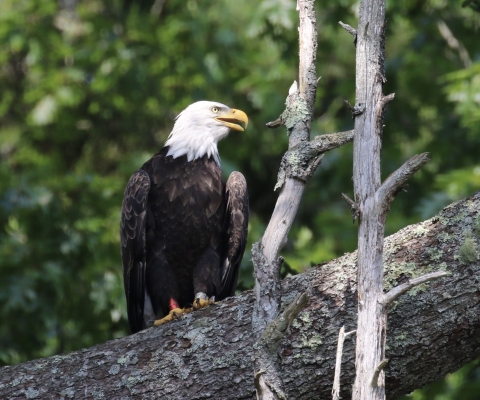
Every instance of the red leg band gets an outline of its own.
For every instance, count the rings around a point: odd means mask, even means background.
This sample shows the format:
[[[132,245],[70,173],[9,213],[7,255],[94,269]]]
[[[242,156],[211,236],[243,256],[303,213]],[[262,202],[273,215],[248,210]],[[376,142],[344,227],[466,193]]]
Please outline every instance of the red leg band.
[[[178,303],[175,299],[171,298],[169,301],[169,307],[170,311],[176,308],[180,308]]]

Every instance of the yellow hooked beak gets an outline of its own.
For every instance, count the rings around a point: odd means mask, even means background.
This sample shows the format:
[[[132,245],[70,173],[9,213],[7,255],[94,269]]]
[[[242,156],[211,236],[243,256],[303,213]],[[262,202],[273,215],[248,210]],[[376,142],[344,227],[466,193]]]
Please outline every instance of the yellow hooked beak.
[[[233,130],[238,131],[244,131],[244,129],[241,125],[237,124],[244,122],[246,130],[248,123],[248,118],[246,114],[242,111],[237,109],[231,109],[227,112],[223,112],[218,116],[214,119],[221,122],[228,127]]]

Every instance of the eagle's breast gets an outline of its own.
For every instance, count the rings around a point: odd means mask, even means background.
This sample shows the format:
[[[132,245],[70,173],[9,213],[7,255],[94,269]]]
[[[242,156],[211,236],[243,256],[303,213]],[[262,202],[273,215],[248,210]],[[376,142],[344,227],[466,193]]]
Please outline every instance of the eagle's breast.
[[[152,182],[148,203],[153,224],[147,227],[148,246],[155,252],[163,251],[174,270],[181,269],[192,270],[203,252],[209,244],[218,249],[221,244],[221,233],[225,210],[224,193],[224,184],[222,180],[221,171],[214,159],[206,156],[190,161],[184,155],[176,158],[166,155],[168,148],[164,148],[143,167],[151,176]]]

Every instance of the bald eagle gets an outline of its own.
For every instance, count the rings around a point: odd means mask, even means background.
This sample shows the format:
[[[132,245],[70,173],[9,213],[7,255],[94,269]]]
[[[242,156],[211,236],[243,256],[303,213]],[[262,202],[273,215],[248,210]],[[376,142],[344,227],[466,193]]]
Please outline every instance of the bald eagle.
[[[131,176],[125,190],[122,208],[120,231],[124,281],[129,323],[133,334],[154,324],[158,325],[186,311],[190,305],[202,307],[210,303],[212,298],[221,300],[234,294],[240,265],[246,243],[249,210],[247,186],[244,176],[238,172],[232,172],[225,184],[222,178],[217,142],[227,136],[230,130],[243,131],[241,123],[248,124],[248,117],[244,112],[216,102],[200,101],[189,106],[179,114],[164,147]]]

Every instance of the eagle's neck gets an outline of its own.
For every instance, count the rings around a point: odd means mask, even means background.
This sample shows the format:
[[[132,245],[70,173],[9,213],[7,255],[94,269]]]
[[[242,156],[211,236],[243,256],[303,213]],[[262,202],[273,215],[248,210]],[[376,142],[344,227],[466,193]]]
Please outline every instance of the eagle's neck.
[[[220,167],[220,159],[217,146],[219,140],[227,136],[229,132],[229,128],[225,127],[201,125],[197,125],[193,127],[185,124],[179,119],[176,123],[165,144],[169,148],[167,156],[171,155],[175,158],[186,155],[189,162],[204,156],[212,157]]]

